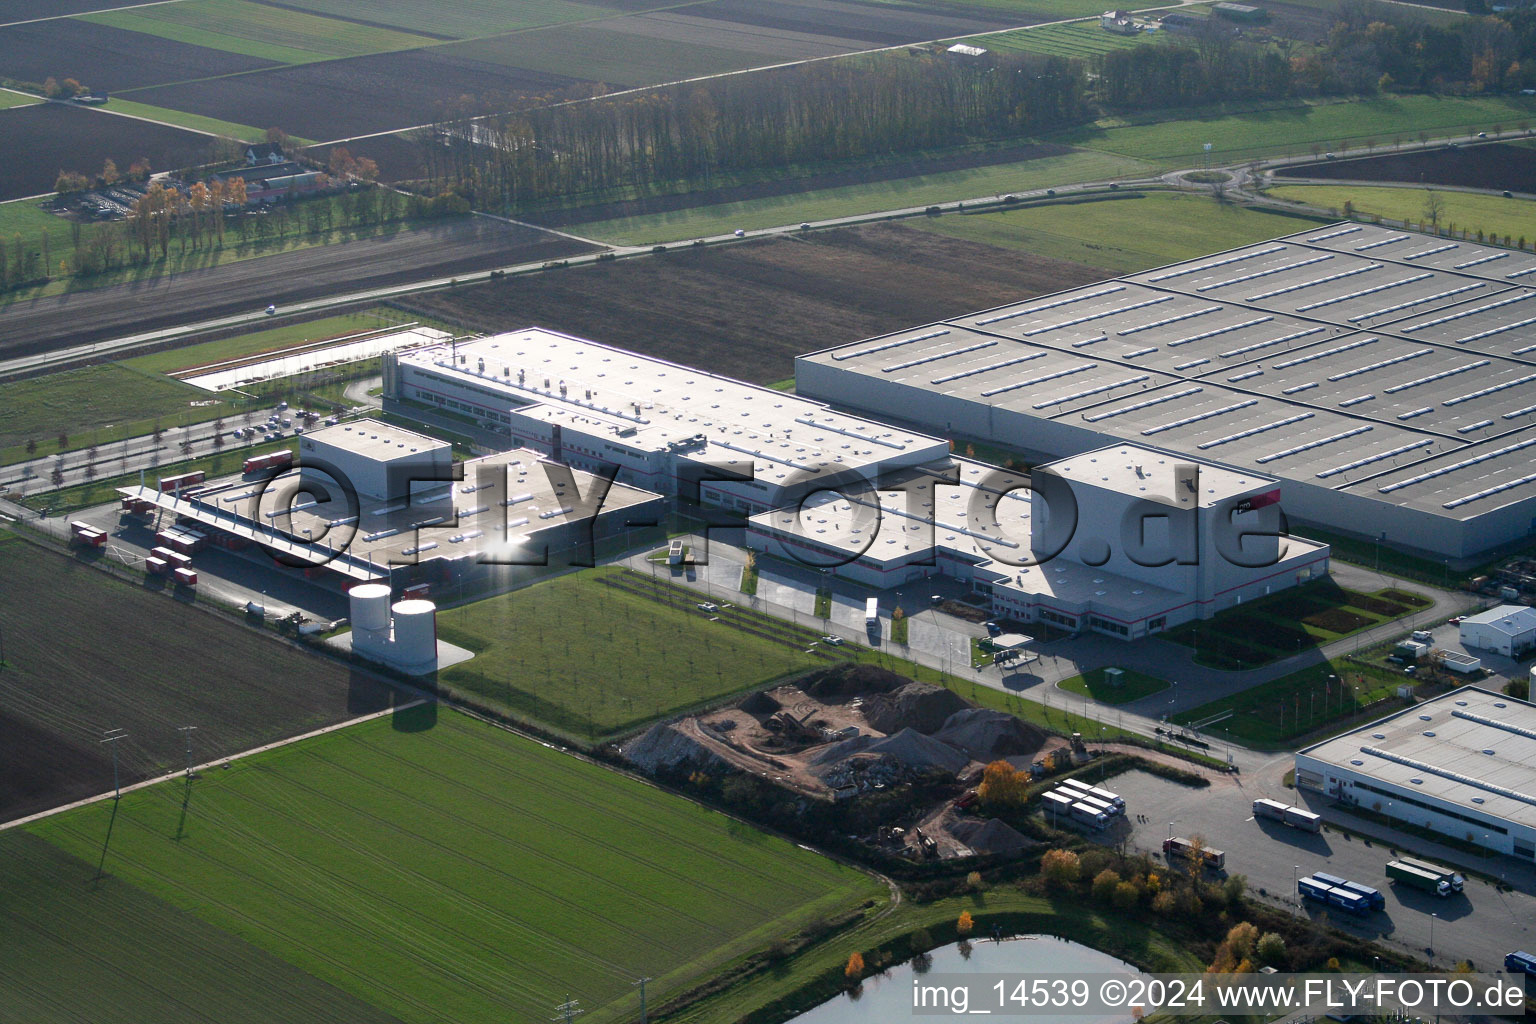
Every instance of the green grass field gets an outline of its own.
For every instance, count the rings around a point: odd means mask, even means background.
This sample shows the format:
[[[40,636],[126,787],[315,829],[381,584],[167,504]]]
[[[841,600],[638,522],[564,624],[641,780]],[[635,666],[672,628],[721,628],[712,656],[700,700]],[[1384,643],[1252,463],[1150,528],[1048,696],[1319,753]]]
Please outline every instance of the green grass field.
[[[265,130],[259,128],[168,108],[154,106],[118,97],[112,98],[99,109],[130,115],[148,120],[187,128],[195,131],[247,141],[259,141],[265,137]],[[314,141],[294,136],[292,141],[300,145],[311,145]]]
[[[1111,686],[1106,679],[1104,669],[1096,669],[1062,681],[1057,685],[1060,689],[1090,697],[1099,702],[1113,705],[1129,703],[1165,689],[1171,684],[1166,680],[1128,669],[1123,669],[1122,686]]]
[[[1083,18],[1100,14],[1105,8],[1102,3],[1095,3],[1090,0],[964,0],[964,6],[980,7],[993,11],[1004,11],[1055,19]]]
[[[1056,56],[1090,58],[1114,51],[1157,42],[1169,37],[1164,33],[1139,33],[1129,36],[1110,33],[1101,28],[1096,20],[1064,24],[1057,24],[1018,30],[967,40],[970,44],[1008,53],[1036,53]]]
[[[1203,144],[1212,143],[1211,159],[1220,164],[1248,157],[1307,153],[1314,144],[1337,152],[1373,139],[1378,144],[1415,140],[1421,130],[1433,136],[1472,133],[1501,124],[1508,128],[1536,118],[1536,101],[1518,97],[1473,98],[1413,95],[1380,97],[1366,100],[1294,105],[1237,113],[1214,112],[1202,117],[1193,111],[1177,112],[1171,121],[1069,130],[1053,141],[1150,161],[1167,168],[1196,166],[1204,159]]]
[[[1342,211],[1345,202],[1351,202],[1356,213],[1427,224],[1425,212],[1427,190],[1415,186],[1287,185],[1268,190],[1270,195]],[[1473,235],[1479,230],[1515,239],[1536,239],[1536,202],[1523,199],[1436,189],[1435,193],[1442,206],[1440,226]]]
[[[419,319],[386,307],[300,322],[203,343],[171,349],[125,360],[123,365],[142,372],[162,374],[228,359],[249,356],[315,341],[372,330],[396,324],[420,322]]]
[[[56,272],[61,261],[71,261],[74,251],[70,222],[39,207],[39,199],[23,199],[0,202],[0,235],[13,249],[18,235],[25,250],[43,252],[45,236],[47,243],[47,257],[50,269]],[[0,293],[0,312],[4,307],[4,293]]]
[[[407,32],[420,32],[465,39],[575,21],[593,20],[625,12],[603,8],[600,3],[587,4],[563,0],[521,0],[513,5],[500,0],[444,0],[426,6],[409,0],[373,0],[367,6],[367,20],[377,25],[388,25]],[[358,16],[360,12],[353,0],[291,0],[285,5],[324,15],[333,15],[345,18]],[[625,8],[630,12],[652,6],[658,8],[670,6],[665,0],[656,0],[651,4]]]
[[[41,101],[41,97],[27,93],[23,93],[7,89],[0,89],[0,109],[7,109],[13,107],[30,105]]]
[[[81,16],[83,20],[187,43],[289,64],[391,51],[432,44],[436,40],[389,29],[308,14],[299,11],[242,0],[193,0],[186,2],[99,12]]]
[[[1098,180],[1137,175],[1150,170],[1146,163],[1092,152],[1076,152],[1010,164],[941,173],[796,194],[698,207],[680,211],[587,223],[576,229],[585,236],[629,244],[650,244],[725,233],[739,228],[747,230],[940,203],[1051,186],[1065,182]]]
[[[1116,273],[1131,273],[1293,232],[1306,224],[1291,217],[1235,205],[1219,205],[1210,198],[1154,191],[1142,197],[1085,203],[1033,206],[972,215],[907,220],[906,225],[1006,249],[1026,250],[1032,254],[1082,263]]]
[[[113,821],[110,801],[47,819],[28,829],[76,858],[191,914],[406,1022],[540,1020],[568,996],[581,1000],[587,1022],[629,1021],[638,1011],[633,979],[649,975],[653,1005],[807,923],[885,895],[884,886],[867,876],[623,775],[450,712],[426,707],[241,760],[186,787],[173,783],[125,794]],[[84,889],[90,878],[66,877],[54,885]],[[110,992],[114,971],[99,981]]]
[[[712,622],[693,606],[704,598],[679,589],[672,606],[623,591],[601,582],[620,570],[600,569],[572,574],[438,614],[440,637],[477,652],[476,659],[440,673],[441,682],[482,702],[592,741],[629,729],[665,714],[746,689],[757,683],[819,664],[800,649],[757,637],[724,623]]]

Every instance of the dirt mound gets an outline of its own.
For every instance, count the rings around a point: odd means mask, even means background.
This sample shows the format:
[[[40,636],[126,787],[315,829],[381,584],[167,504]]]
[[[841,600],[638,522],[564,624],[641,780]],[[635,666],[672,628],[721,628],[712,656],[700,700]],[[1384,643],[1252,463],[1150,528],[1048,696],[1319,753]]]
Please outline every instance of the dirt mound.
[[[740,710],[749,714],[760,717],[771,715],[782,709],[782,704],[765,691],[759,691],[750,695],[740,702],[738,706]]]
[[[905,767],[916,771],[935,770],[953,773],[963,769],[970,759],[966,755],[911,728],[905,728],[891,736],[883,737],[860,736],[832,745],[818,754],[810,761],[814,765],[836,765],[857,755],[890,758]]]
[[[1032,847],[1035,843],[998,819],[989,819],[985,822],[968,819],[954,823],[948,830],[953,836],[978,853],[987,854],[1016,855]]]
[[[889,693],[910,682],[908,678],[877,666],[862,664],[843,664],[814,674],[803,681],[801,687],[806,694],[824,703],[842,703],[855,697]]]
[[[929,735],[939,730],[953,714],[970,706],[954,692],[929,684],[908,682],[893,692],[867,701],[864,707],[865,718],[873,728],[889,734],[908,727]]]
[[[661,770],[687,765],[703,768],[722,767],[728,766],[726,761],[700,743],[698,739],[684,732],[675,724],[660,723],[624,747],[621,752],[626,759],[647,773],[653,774]]]
[[[951,715],[933,737],[966,753],[976,760],[987,761],[1013,756],[1030,756],[1040,750],[1047,743],[1047,735],[1040,729],[1004,712],[981,708],[967,708]]]

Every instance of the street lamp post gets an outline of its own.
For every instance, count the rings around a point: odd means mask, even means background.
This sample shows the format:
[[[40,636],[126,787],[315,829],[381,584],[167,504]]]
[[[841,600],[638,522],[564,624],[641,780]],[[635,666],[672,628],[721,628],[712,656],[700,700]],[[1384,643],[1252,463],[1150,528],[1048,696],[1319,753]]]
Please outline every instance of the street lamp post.
[[[1434,926],[1438,916],[1438,912],[1432,912],[1431,916],[1430,935],[1428,951],[1432,957],[1434,954]]]
[[[1293,884],[1291,892],[1296,904],[1298,914],[1299,914],[1300,900],[1298,893],[1298,881],[1299,865],[1293,865]]]

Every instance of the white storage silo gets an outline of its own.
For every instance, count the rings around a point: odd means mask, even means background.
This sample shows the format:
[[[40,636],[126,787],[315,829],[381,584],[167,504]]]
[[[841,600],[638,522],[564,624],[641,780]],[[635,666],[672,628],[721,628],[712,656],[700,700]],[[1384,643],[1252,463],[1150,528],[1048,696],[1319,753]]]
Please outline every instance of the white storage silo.
[[[371,631],[388,629],[391,591],[389,585],[374,583],[356,585],[349,591],[350,607],[350,615],[354,629]]]
[[[397,601],[392,607],[394,632],[390,660],[403,665],[421,665],[435,660],[437,651],[435,619],[436,608],[434,602],[418,599]]]

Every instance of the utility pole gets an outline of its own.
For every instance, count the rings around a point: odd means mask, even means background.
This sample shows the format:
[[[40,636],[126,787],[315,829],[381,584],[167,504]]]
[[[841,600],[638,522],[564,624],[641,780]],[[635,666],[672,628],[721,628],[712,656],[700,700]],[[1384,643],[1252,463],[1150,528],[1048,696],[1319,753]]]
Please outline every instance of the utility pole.
[[[186,767],[186,777],[189,781],[192,778],[193,770],[191,740],[191,733],[199,727],[189,725],[187,726],[179,727],[178,731],[182,733],[185,739]]]
[[[646,998],[646,985],[652,979],[648,977],[643,977],[632,984],[638,986],[640,990],[641,1018],[641,1024],[648,1024],[648,1020]]]
[[[103,739],[99,742],[109,744],[112,753],[114,782],[114,800],[120,800],[120,794],[117,741],[126,738],[127,734],[122,728],[107,730]]]
[[[556,1016],[550,1019],[555,1024],[571,1024],[575,1017],[584,1012],[579,1006],[579,1001],[570,999],[568,993],[566,1001],[556,1007]]]

